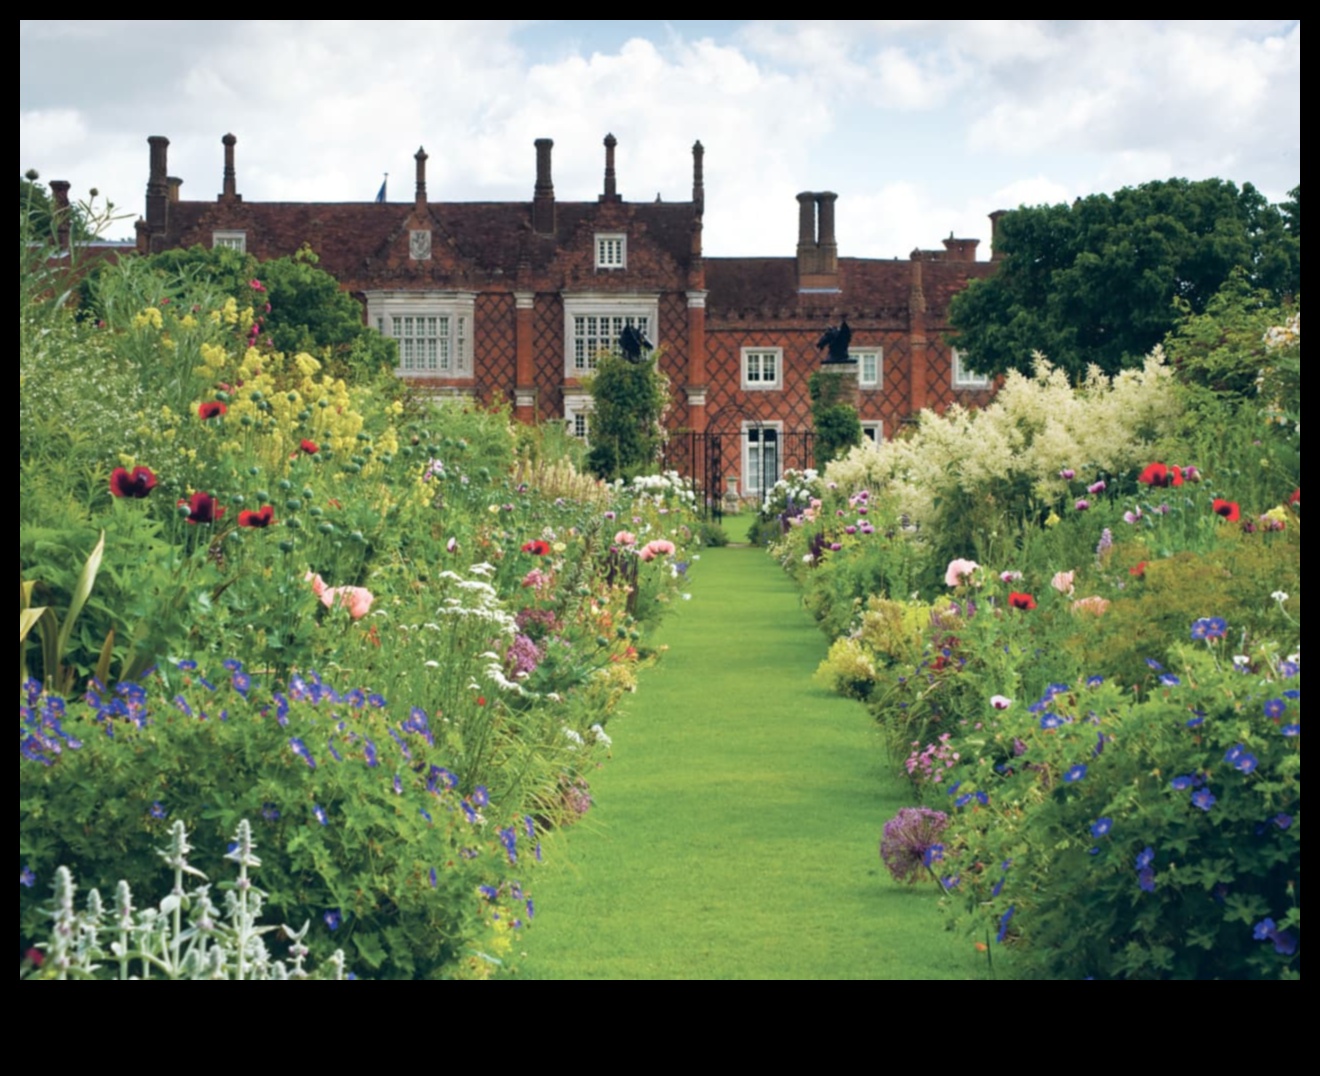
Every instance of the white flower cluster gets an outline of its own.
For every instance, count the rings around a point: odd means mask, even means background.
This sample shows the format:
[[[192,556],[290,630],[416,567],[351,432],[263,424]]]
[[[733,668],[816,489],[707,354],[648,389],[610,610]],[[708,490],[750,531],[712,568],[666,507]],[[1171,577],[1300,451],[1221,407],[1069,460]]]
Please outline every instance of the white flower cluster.
[[[923,411],[915,435],[853,450],[827,468],[826,477],[843,489],[885,491],[896,497],[898,510],[925,527],[939,523],[938,503],[950,504],[952,491],[991,493],[996,485],[1028,480],[1036,497],[1049,502],[1069,489],[1059,471],[1068,467],[1081,476],[1121,472],[1149,461],[1156,445],[1181,410],[1170,367],[1158,346],[1139,369],[1124,370],[1111,379],[1092,366],[1083,382],[1074,389],[1065,373],[1037,354],[1034,377],[1011,371],[992,404],[974,412],[955,405],[942,415]]]
[[[821,497],[821,483],[819,473],[814,469],[798,470],[790,468],[785,470],[782,477],[771,487],[767,490],[762,506],[763,513],[767,515],[777,514],[785,510],[790,502],[796,506],[804,506],[810,503],[811,499]]]
[[[650,498],[657,504],[672,503],[679,506],[689,506],[696,503],[696,495],[692,479],[684,477],[671,470],[652,475],[636,476],[626,486],[622,479],[616,480],[616,487],[628,492],[638,499]]]

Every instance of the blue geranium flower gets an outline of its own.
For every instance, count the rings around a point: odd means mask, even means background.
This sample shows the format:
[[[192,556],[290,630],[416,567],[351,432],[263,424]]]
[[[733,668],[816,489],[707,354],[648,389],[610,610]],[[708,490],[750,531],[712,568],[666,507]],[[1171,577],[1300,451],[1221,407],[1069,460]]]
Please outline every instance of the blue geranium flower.
[[[1209,811],[1218,800],[1208,788],[1202,788],[1192,792],[1191,801],[1193,805],[1204,811]]]
[[[20,870],[20,884],[25,887],[30,888],[34,886],[36,881],[36,876],[29,865],[24,865]]]
[[[1189,775],[1182,775],[1172,779],[1170,783],[1172,788],[1177,791],[1184,791],[1190,789],[1193,785],[1193,778]]]
[[[1138,874],[1138,884],[1140,889],[1144,892],[1150,893],[1154,892],[1156,888],[1155,875],[1152,868],[1144,868]]]
[[[1180,686],[1181,682],[1180,678],[1176,675],[1171,673],[1164,673],[1159,678],[1160,684],[1167,687],[1171,687]]]
[[[1163,671],[1163,665],[1154,658],[1147,658],[1145,661],[1149,668],[1157,672]]]
[[[1254,771],[1258,765],[1258,760],[1253,754],[1247,753],[1243,753],[1235,762],[1235,768],[1244,774],[1248,774]]]
[[[151,806],[149,813],[153,819],[162,820],[166,818],[168,814],[167,810],[160,801],[154,801]]]
[[[1072,783],[1080,780],[1086,776],[1088,767],[1084,764],[1076,764],[1066,771],[1063,777],[1064,782]]]
[[[1281,730],[1281,734],[1288,737],[1295,737],[1300,735],[1300,724],[1293,723],[1282,726]]]
[[[1287,707],[1285,702],[1279,698],[1275,698],[1267,701],[1264,705],[1264,712],[1266,716],[1272,719],[1277,719],[1283,716]]]
[[[1135,862],[1136,869],[1139,871],[1152,867],[1155,859],[1155,853],[1152,847],[1148,846],[1137,855]]]
[[[342,919],[340,910],[337,907],[326,911],[323,916],[324,921],[329,930],[334,931],[338,929],[341,924]]]
[[[328,815],[324,808],[318,804],[313,806],[313,814],[316,820],[323,826],[328,825]]]
[[[1107,816],[1099,819],[1090,827],[1090,831],[1093,837],[1100,837],[1108,835],[1112,831],[1113,822],[1112,818]]]

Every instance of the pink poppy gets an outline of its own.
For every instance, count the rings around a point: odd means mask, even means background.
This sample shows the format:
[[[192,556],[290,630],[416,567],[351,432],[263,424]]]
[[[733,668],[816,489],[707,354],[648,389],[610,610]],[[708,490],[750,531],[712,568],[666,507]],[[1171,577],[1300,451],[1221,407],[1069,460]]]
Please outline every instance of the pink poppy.
[[[955,587],[971,582],[972,575],[981,568],[977,562],[966,559],[959,558],[951,561],[946,570],[945,580],[946,586]]]

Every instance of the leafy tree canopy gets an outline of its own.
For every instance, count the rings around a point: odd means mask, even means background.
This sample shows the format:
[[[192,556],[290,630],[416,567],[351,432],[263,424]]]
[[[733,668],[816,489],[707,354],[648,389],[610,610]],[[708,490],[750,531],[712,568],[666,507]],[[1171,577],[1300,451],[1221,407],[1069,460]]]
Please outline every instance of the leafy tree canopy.
[[[294,255],[259,262],[253,255],[226,248],[207,249],[198,245],[187,250],[170,250],[142,259],[147,267],[161,279],[163,289],[169,289],[186,280],[205,280],[222,294],[234,296],[242,305],[270,306],[269,312],[262,314],[263,329],[275,349],[288,353],[307,351],[343,368],[372,373],[397,364],[396,344],[364,324],[361,305],[340,287],[335,278],[317,266],[318,256],[307,246]],[[90,300],[89,310],[99,310],[98,280],[89,280],[84,301]],[[256,292],[251,282],[259,281],[265,292]]]
[[[1076,378],[1093,362],[1108,375],[1136,363],[1168,334],[1183,313],[1201,314],[1235,268],[1244,270],[1251,285],[1280,298],[1300,289],[1300,185],[1283,207],[1271,205],[1254,187],[1215,179],[1196,181],[1172,178],[1053,206],[1022,207],[1001,217],[996,234],[996,252],[1001,258],[996,275],[973,283],[953,300],[949,318],[972,369],[989,375],[1016,369],[1029,374],[1035,349]]]
[[[594,374],[586,384],[593,402],[589,425],[591,447],[588,456],[588,465],[593,474],[603,479],[630,478],[654,471],[662,447],[663,431],[661,421],[668,402],[668,379],[661,373],[655,354],[634,364],[617,354],[601,354]]]

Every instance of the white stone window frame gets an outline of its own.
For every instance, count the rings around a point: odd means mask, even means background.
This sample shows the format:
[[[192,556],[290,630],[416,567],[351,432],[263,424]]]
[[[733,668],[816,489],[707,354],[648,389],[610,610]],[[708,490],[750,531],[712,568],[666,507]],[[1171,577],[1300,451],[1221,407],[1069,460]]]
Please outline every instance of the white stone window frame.
[[[850,349],[850,356],[857,361],[857,372],[859,389],[879,389],[883,387],[883,347],[867,347]],[[871,370],[866,369],[871,364]]]
[[[740,382],[742,390],[753,391],[773,391],[782,389],[783,379],[783,348],[770,346],[763,347],[749,346],[741,348],[740,369]],[[773,377],[765,378],[765,360],[767,356],[771,358],[773,365]]]
[[[990,387],[990,379],[988,375],[975,374],[964,369],[962,354],[958,348],[952,348],[951,353],[951,380],[953,389],[984,389]]]
[[[594,237],[595,269],[608,271],[623,270],[627,268],[627,237],[625,233],[596,233]]]
[[[768,490],[782,477],[784,452],[783,422],[779,420],[768,420],[764,421],[744,420],[741,424],[740,449],[741,480],[742,496],[764,499]],[[765,457],[763,431],[774,431],[775,437],[774,475],[769,476],[768,483],[764,470]],[[761,457],[757,468],[759,485],[753,481],[753,444],[757,445],[756,451]]]
[[[655,348],[661,344],[658,332],[659,293],[632,293],[626,294],[581,293],[563,296],[564,318],[564,376],[567,381],[591,376],[594,371],[594,355],[585,354],[578,356],[577,347],[577,318],[599,318],[643,320],[645,333]],[[613,324],[610,335],[600,339],[609,339],[611,349],[617,345],[617,334],[612,334]],[[596,353],[607,349],[601,346]]]
[[[229,229],[227,230],[216,230],[212,232],[212,249],[231,249],[241,253],[246,253],[246,230],[239,230]]]
[[[884,426],[883,421],[862,420],[860,424],[862,429],[863,437],[863,443],[877,448],[884,442]]]
[[[591,413],[593,401],[590,395],[585,393],[565,393],[563,400],[564,419],[569,434],[589,443],[589,417]]]
[[[473,380],[475,376],[473,353],[475,292],[368,291],[366,295],[368,322],[385,336],[395,339],[399,345],[399,363],[395,369],[399,376]],[[405,350],[406,339],[417,341],[435,340],[435,360],[433,366],[424,354],[414,356],[410,363]],[[407,334],[406,325],[399,326],[400,332],[396,333],[396,320],[413,319],[412,328],[417,329],[416,319],[435,319],[437,332],[434,336],[425,331]]]

